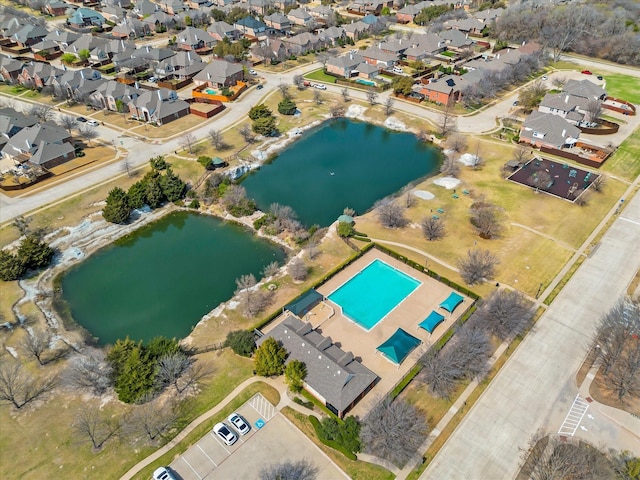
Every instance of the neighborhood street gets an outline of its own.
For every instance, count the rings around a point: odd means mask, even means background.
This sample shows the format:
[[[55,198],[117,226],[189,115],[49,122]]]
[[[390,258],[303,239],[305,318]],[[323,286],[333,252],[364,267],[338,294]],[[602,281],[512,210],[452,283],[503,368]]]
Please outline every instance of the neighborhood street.
[[[527,449],[530,438],[541,428],[547,433],[559,432],[578,392],[575,376],[590,346],[592,333],[602,314],[610,309],[627,288],[640,266],[640,196],[635,195],[601,240],[597,249],[587,258],[471,409],[420,478],[425,479],[512,479],[517,475],[523,450]],[[579,428],[575,425],[577,437],[607,448],[627,449],[640,456],[640,420],[630,414],[592,403]],[[639,183],[637,179],[628,193]]]

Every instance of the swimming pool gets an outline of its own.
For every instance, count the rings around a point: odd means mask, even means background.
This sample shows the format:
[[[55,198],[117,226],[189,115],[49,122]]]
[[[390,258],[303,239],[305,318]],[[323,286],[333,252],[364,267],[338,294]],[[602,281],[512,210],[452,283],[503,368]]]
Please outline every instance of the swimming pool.
[[[355,83],[357,83],[369,86],[376,86],[376,84],[375,82],[362,79],[357,79],[356,78]]]
[[[204,89],[205,93],[212,95],[216,95],[217,93],[217,91],[213,89],[209,88]]]
[[[376,259],[362,270],[329,295],[328,299],[340,306],[344,315],[365,329],[370,330],[374,327],[422,283],[418,280],[392,267],[383,261]]]

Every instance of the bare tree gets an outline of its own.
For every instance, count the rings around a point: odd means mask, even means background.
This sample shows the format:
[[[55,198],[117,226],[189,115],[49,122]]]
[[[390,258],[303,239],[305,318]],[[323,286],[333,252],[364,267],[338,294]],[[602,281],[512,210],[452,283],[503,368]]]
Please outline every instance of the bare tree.
[[[243,186],[239,185],[231,184],[226,190],[222,198],[222,202],[226,209],[228,209],[240,206],[247,198],[246,190]]]
[[[506,340],[523,332],[533,318],[533,313],[531,309],[531,304],[520,292],[505,289],[501,289],[494,292],[490,297],[487,302],[477,313],[480,319],[480,323],[484,329],[501,340]]]
[[[164,387],[172,385],[175,389],[177,394],[181,394],[194,386],[198,382],[210,376],[213,372],[213,366],[201,361],[195,362],[185,354],[181,352],[164,355],[158,359],[157,366],[156,380],[159,386]]]
[[[255,137],[254,136],[250,126],[248,124],[244,124],[241,128],[238,129],[238,131],[243,138],[246,143],[253,143]]]
[[[321,105],[323,102],[324,101],[322,96],[319,90],[315,89],[314,89],[313,93],[313,97],[314,101],[317,105]]]
[[[319,247],[322,239],[326,233],[326,229],[318,229],[312,234],[307,242],[307,247],[309,259],[313,260],[319,255],[320,251]]]
[[[388,97],[384,103],[384,107],[385,115],[390,116],[393,112],[393,108],[394,102],[393,98],[389,97]]]
[[[408,221],[404,215],[404,210],[402,206],[388,199],[384,199],[376,202],[374,206],[377,218],[384,227],[391,228],[401,228],[407,225]]]
[[[158,399],[149,400],[140,402],[131,412],[126,418],[123,429],[125,434],[130,437],[144,436],[147,441],[153,444],[164,438],[169,431],[175,426],[181,414],[180,404],[174,401],[162,401]]]
[[[26,110],[26,114],[37,118],[43,123],[52,120],[54,115],[53,107],[49,105],[41,104],[33,104]]]
[[[593,123],[599,123],[598,121],[601,115],[603,110],[602,105],[602,101],[598,99],[592,99],[588,101],[586,108],[587,117],[587,121]]]
[[[350,101],[350,93],[348,88],[346,87],[344,87],[341,91],[341,93],[344,103],[346,103]]]
[[[40,329],[33,329],[30,333],[28,330],[26,337],[21,342],[22,349],[29,355],[34,357],[42,367],[47,363],[43,358],[44,354],[49,350],[52,337],[48,330]]]
[[[133,176],[132,175],[131,163],[128,155],[123,158],[122,163],[122,170],[126,173],[129,178]]]
[[[105,361],[104,352],[101,350],[95,350],[86,355],[81,356],[73,359],[70,368],[67,382],[73,387],[87,389],[91,390],[94,394],[101,395],[107,391],[112,385],[112,370],[110,364]]]
[[[346,110],[344,106],[336,103],[337,104],[333,104],[330,108],[330,115],[335,118],[341,117],[345,117]]]
[[[37,399],[42,397],[55,388],[58,382],[58,378],[54,376],[36,378],[26,371],[19,362],[0,357],[0,401],[5,401],[10,403],[17,409],[21,408]]]
[[[91,140],[98,138],[99,134],[97,130],[95,128],[91,127],[84,127],[79,129],[79,135],[82,139],[87,141],[87,144],[90,145],[91,144]]]
[[[308,268],[305,264],[303,260],[298,257],[294,257],[289,263],[288,267],[288,271],[294,281],[303,281],[306,279],[308,272]]]
[[[471,206],[471,222],[476,228],[481,238],[488,239],[494,238],[500,235],[503,230],[503,223],[500,217],[500,213],[497,206],[483,202],[477,202]]]
[[[488,361],[491,350],[491,344],[488,335],[480,329],[466,325],[458,330],[451,341],[438,353],[431,351],[421,360],[423,367],[421,374],[421,379],[428,384],[431,393],[442,398],[450,398],[460,380],[478,378],[486,374]]]
[[[400,399],[393,401],[386,397],[367,415],[362,425],[360,436],[365,451],[369,453],[385,459],[402,468],[418,450],[428,435],[428,426],[426,422],[424,413],[412,405]]]
[[[92,404],[80,408],[76,413],[74,424],[75,431],[81,436],[83,440],[88,441],[92,444],[94,451],[100,450],[108,440],[117,435],[122,425],[119,421],[115,419],[110,415],[100,410],[99,406]]]
[[[257,283],[253,274],[249,274],[247,275],[243,275],[239,278],[235,280],[237,288],[235,294],[240,296],[242,305],[245,315],[250,316],[256,315],[264,306],[263,300],[261,298],[261,292],[257,291],[256,288]]]
[[[525,111],[530,111],[537,108],[547,91],[545,85],[541,81],[537,81],[524,88],[520,91],[518,99],[521,106]]]
[[[421,226],[423,234],[427,240],[431,241],[440,240],[446,236],[446,230],[444,222],[442,219],[430,217],[426,217],[421,221]]]
[[[591,192],[587,190],[585,191],[580,191],[574,192],[577,196],[575,200],[575,204],[579,206],[586,206],[589,202],[591,199]]]
[[[298,74],[293,77],[293,83],[297,88],[298,90],[302,90],[304,87],[304,79],[302,75]]]
[[[455,133],[448,138],[446,144],[449,149],[457,153],[462,153],[467,147],[467,138],[463,134]]]
[[[476,144],[476,149],[475,153],[471,158],[471,166],[472,166],[474,170],[476,170],[484,164],[484,162],[480,155],[481,144],[479,139]]]
[[[568,79],[564,76],[555,76],[552,80],[551,82],[553,86],[557,89],[561,89],[564,85]]]
[[[280,266],[277,261],[273,261],[266,265],[262,271],[263,277],[266,278],[272,277],[276,275],[280,270]]]
[[[598,192],[602,192],[607,182],[607,178],[605,175],[601,173],[595,179],[591,184],[594,191]]]
[[[467,284],[472,285],[480,283],[485,279],[492,279],[495,275],[495,268],[499,263],[499,259],[492,253],[488,250],[477,249],[473,249],[467,251],[467,256],[463,257],[458,260],[458,266],[462,277]]]
[[[454,114],[453,110],[454,108],[452,104],[447,103],[441,115],[438,127],[439,127],[439,134],[444,137],[448,136],[450,133],[454,132],[457,128],[457,120]]]
[[[272,203],[269,208],[269,212],[276,218],[271,225],[279,232],[287,231],[294,232],[301,228],[301,225],[297,218],[297,215],[292,207],[276,203]]]
[[[278,88],[284,99],[286,99],[290,98],[289,85],[283,82],[278,85]]]
[[[33,217],[29,217],[25,218],[24,216],[20,215],[14,219],[13,225],[19,232],[21,236],[27,235],[29,232],[29,224],[33,221]]]
[[[184,149],[188,150],[190,154],[192,154],[194,149],[194,146],[196,142],[196,138],[194,134],[190,132],[184,132],[180,137],[180,144],[183,148]]]
[[[214,148],[218,150],[222,150],[225,146],[225,144],[222,133],[221,131],[213,129],[211,129],[208,133],[211,143]]]
[[[78,126],[78,122],[77,118],[69,115],[62,115],[59,119],[59,123],[70,135],[72,130],[77,128]]]
[[[372,106],[376,104],[378,96],[378,93],[374,91],[369,90],[366,94],[367,99],[370,105]]]
[[[290,461],[288,460],[266,466],[259,473],[259,480],[316,480],[319,470],[311,461],[304,459],[297,461]]]
[[[518,164],[522,165],[529,161],[530,157],[530,150],[529,146],[523,144],[519,144],[514,151],[513,155],[513,159],[518,162]]]
[[[179,393],[190,391],[195,391],[200,382],[212,376],[215,372],[215,368],[213,364],[200,360],[191,364],[187,370],[183,373],[176,384],[176,388]],[[261,302],[260,309],[264,308],[268,302],[268,296],[260,292],[258,297]]]
[[[446,155],[440,168],[440,172],[447,176],[456,177],[460,175],[461,168],[460,163],[455,157],[451,155]]]

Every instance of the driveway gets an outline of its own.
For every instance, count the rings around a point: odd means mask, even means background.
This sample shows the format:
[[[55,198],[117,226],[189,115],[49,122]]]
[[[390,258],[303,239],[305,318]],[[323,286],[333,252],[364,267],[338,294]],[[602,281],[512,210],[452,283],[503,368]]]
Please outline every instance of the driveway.
[[[575,399],[579,389],[575,384],[575,376],[590,346],[592,333],[602,314],[608,310],[624,292],[640,266],[640,195],[636,195],[603,237],[599,246],[577,271],[464,419],[420,478],[425,479],[513,479],[518,472],[522,449],[526,449],[529,439],[539,428],[551,434],[567,427],[565,420],[581,403]],[[588,412],[586,424],[581,421],[570,427],[585,426],[575,429],[575,436],[606,447],[628,449],[640,456],[640,420],[628,414],[621,413],[622,420],[615,421],[594,405]]]

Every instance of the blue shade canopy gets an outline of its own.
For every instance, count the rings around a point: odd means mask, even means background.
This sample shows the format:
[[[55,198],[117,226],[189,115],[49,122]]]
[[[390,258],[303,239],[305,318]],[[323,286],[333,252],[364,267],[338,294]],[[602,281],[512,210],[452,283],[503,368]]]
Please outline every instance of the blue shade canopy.
[[[440,304],[440,307],[446,310],[450,313],[453,313],[457,306],[464,301],[464,297],[455,292],[451,292],[448,298]]]
[[[427,318],[417,325],[430,333],[432,333],[437,326],[444,321],[445,317],[442,315],[434,311],[431,311]]]
[[[323,300],[323,295],[313,289],[310,289],[298,298],[284,307],[288,311],[299,317],[303,316],[307,313],[318,303]]]
[[[419,339],[411,335],[399,327],[392,336],[376,349],[379,351],[392,361],[399,365],[409,354],[409,353],[421,343]]]

